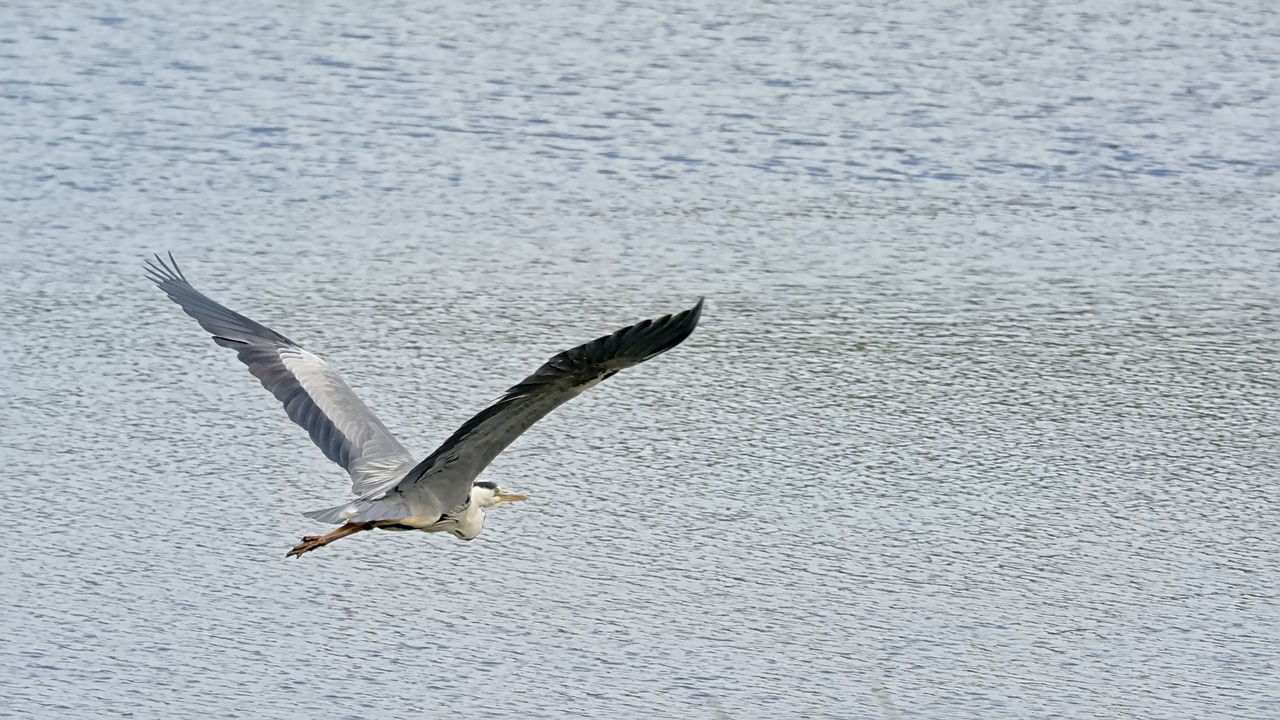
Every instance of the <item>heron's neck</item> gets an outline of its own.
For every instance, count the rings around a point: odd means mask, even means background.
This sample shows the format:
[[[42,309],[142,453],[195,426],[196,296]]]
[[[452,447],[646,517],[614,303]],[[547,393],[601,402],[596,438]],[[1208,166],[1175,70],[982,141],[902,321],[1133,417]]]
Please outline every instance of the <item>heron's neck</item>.
[[[474,491],[472,500],[464,510],[452,516],[457,528],[465,538],[470,539],[479,535],[484,526],[485,512],[475,500]]]

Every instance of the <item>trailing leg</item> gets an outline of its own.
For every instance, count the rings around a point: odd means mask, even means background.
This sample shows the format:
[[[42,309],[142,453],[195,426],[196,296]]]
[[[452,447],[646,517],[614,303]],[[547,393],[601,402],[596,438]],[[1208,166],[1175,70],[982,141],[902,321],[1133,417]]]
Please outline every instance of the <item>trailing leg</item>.
[[[337,540],[359,532],[371,529],[375,526],[375,522],[364,522],[362,523],[348,523],[329,533],[319,536],[307,536],[287,553],[287,557],[299,557],[305,553],[326,545]]]

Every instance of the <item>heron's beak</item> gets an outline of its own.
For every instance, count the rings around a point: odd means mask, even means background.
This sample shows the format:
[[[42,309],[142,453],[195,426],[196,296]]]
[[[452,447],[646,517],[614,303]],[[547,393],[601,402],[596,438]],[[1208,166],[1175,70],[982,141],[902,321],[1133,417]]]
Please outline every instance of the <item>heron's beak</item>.
[[[502,504],[520,501],[528,500],[528,496],[516,493],[508,493],[504,491],[499,497],[500,503]]]

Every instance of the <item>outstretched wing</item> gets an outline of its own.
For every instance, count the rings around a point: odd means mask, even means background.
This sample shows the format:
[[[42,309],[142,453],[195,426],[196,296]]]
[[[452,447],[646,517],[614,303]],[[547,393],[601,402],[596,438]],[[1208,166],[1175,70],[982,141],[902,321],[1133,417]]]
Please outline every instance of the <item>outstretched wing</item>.
[[[501,399],[466,422],[434,452],[410,471],[395,488],[402,492],[428,484],[435,495],[447,499],[463,500],[473,481],[501,451],[547,413],[599,382],[626,368],[636,365],[678,345],[691,334],[698,322],[703,305],[701,298],[695,306],[685,311],[638,323],[556,355],[531,375],[507,391]]]
[[[239,358],[272,394],[282,403],[289,417],[305,429],[327,458],[345,468],[353,480],[353,491],[360,495],[367,486],[380,487],[403,476],[413,465],[413,458],[401,444],[338,375],[321,359],[282,335],[217,303],[194,289],[184,276],[170,253],[168,264],[157,255],[154,262],[147,260],[148,277],[213,336],[214,343],[236,350]]]

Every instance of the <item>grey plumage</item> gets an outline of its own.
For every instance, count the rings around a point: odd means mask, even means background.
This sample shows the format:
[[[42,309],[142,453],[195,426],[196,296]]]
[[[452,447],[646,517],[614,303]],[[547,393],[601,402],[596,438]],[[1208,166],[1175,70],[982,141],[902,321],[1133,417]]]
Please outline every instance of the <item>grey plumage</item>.
[[[412,456],[339,376],[321,359],[282,335],[216,302],[194,289],[171,256],[169,265],[157,256],[155,262],[148,261],[148,276],[176,303],[212,335],[216,344],[236,350],[239,358],[270,392],[283,404],[290,419],[305,429],[327,458],[344,468],[352,478],[354,491],[359,494],[362,487],[381,487],[390,479],[398,480],[415,463]]]
[[[701,298],[693,308],[653,320],[646,320],[553,356],[535,372],[507,391],[502,398],[467,421],[434,452],[408,472],[394,489],[403,493],[432,482],[440,475],[455,475],[467,478],[468,483],[482,472],[495,457],[522,433],[552,410],[597,383],[628,367],[638,364],[677,345],[690,335],[697,324],[703,304]]]
[[[278,333],[215,302],[193,288],[170,255],[168,263],[159,257],[147,262],[148,277],[212,335],[216,344],[234,349],[255,377],[283,404],[290,418],[306,429],[318,447],[351,475],[354,501],[305,515],[330,523],[400,522],[422,528],[467,505],[474,480],[504,448],[547,413],[600,381],[680,344],[696,328],[703,305],[702,299],[690,309],[632,325],[556,355],[496,401],[467,421],[435,451],[418,463],[336,373],[318,357]]]

